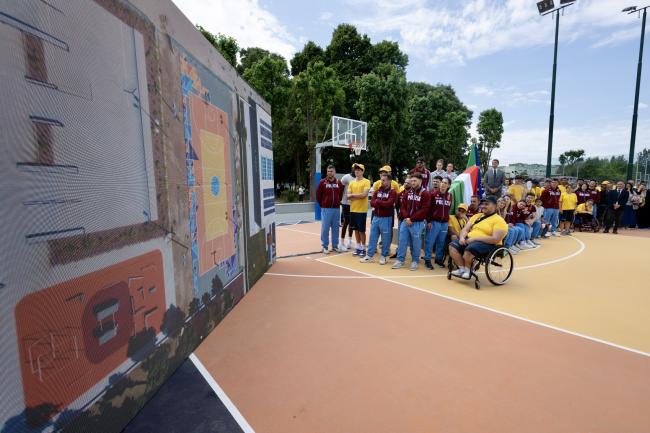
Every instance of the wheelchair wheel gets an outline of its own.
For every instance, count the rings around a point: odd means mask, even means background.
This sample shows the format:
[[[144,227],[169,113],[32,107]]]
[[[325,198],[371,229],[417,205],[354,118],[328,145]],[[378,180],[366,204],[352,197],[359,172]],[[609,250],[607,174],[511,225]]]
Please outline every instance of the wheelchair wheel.
[[[485,272],[488,279],[493,285],[502,285],[507,282],[511,275],[514,267],[514,263],[512,255],[508,249],[503,247],[501,247],[494,250],[489,256],[485,263]]]

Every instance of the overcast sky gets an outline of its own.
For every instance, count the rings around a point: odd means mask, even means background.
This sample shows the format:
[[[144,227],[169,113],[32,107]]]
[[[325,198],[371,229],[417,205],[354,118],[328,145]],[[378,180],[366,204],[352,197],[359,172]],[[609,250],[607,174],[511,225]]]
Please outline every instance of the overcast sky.
[[[535,0],[343,0],[317,1],[271,0],[173,0],[189,19],[215,33],[219,32],[235,37],[242,47],[258,46],[281,54],[288,59],[310,39],[324,47],[330,39],[333,28],[343,22],[355,24],[360,32],[367,33],[374,42],[384,39],[397,41],[409,57],[408,80],[452,84],[461,99],[474,111],[475,123],[481,110],[494,107],[504,112],[505,130],[502,146],[494,153],[503,163],[522,162],[545,163],[548,134],[554,28],[551,16],[539,17]],[[584,148],[588,156],[622,154],[628,153],[641,23],[636,14],[626,15],[620,10],[635,3],[631,0],[578,0],[560,17],[560,40],[554,138],[554,161],[563,150]],[[637,140],[637,149],[650,148],[650,56],[645,49],[647,62],[642,79]]]

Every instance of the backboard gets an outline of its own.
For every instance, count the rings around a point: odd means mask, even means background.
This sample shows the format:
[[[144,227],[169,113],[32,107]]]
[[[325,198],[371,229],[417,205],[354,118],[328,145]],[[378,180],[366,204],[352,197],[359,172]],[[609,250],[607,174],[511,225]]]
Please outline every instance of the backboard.
[[[334,147],[347,148],[353,151],[356,155],[360,155],[361,151],[367,150],[367,123],[362,121],[335,116],[332,116],[332,146]]]

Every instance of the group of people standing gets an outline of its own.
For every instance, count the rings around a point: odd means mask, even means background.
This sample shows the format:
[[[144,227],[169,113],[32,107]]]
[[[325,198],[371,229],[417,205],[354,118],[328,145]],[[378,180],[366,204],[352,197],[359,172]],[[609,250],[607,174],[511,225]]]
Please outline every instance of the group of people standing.
[[[380,239],[382,244],[378,262],[383,265],[391,258],[396,258],[391,268],[398,269],[404,267],[408,248],[411,258],[410,270],[417,270],[423,248],[425,266],[431,270],[436,265],[444,267],[445,246],[451,241],[459,239],[463,229],[473,216],[481,213],[479,208],[471,209],[464,204],[459,205],[455,212],[451,211],[453,198],[448,189],[457,175],[452,164],[444,165],[444,160],[437,161],[435,172],[427,170],[424,159],[418,159],[415,166],[408,174],[402,186],[393,177],[391,167],[387,165],[380,169],[380,179],[372,185],[364,176],[365,168],[362,164],[353,164],[352,171],[338,180],[334,166],[328,166],[326,177],[320,181],[316,191],[316,199],[321,208],[321,240],[324,255],[329,253],[330,239],[334,251],[345,252],[352,247],[352,236],[355,236],[355,247],[352,254],[359,257],[362,263],[374,263]],[[398,235],[397,250],[391,257],[390,250],[396,214],[398,219]],[[366,239],[366,222],[369,208],[373,209],[370,227],[370,236]]]

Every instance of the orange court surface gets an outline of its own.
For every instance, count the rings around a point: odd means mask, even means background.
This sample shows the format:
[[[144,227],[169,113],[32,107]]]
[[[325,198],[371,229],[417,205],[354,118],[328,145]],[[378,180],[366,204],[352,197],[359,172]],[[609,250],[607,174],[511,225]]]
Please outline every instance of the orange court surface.
[[[650,238],[646,232],[628,231],[623,236],[583,233],[543,241],[541,248],[516,254],[512,278],[503,286],[493,286],[480,274],[482,290],[475,290],[472,283],[446,279],[446,269],[427,270],[423,265],[416,271],[390,269],[390,265],[362,264],[351,253],[321,255],[319,223],[277,227],[277,262],[194,353],[256,433],[404,433],[427,432],[479,433],[650,433],[650,285],[648,281]]]

